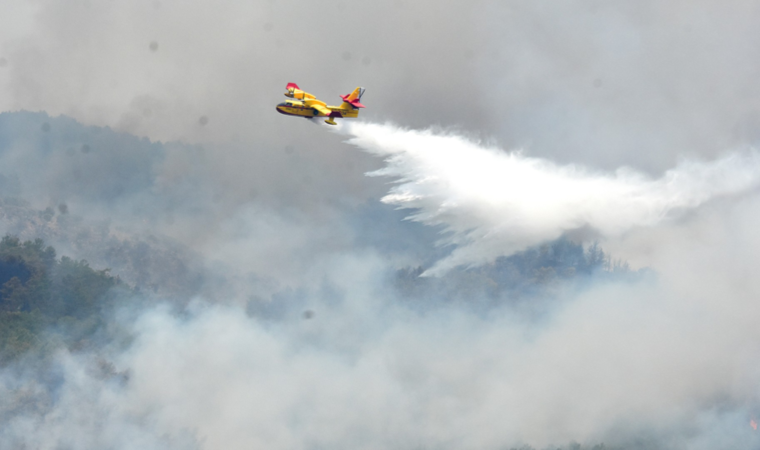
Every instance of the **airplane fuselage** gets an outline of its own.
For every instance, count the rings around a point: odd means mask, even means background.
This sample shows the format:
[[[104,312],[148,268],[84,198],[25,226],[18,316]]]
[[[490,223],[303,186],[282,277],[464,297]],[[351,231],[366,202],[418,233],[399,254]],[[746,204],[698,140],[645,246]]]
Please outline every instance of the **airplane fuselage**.
[[[339,117],[354,118],[358,117],[358,109],[350,108],[345,109],[338,106],[325,105],[331,112],[331,114],[325,114],[311,107],[304,105],[303,101],[293,100],[279,103],[276,108],[281,114],[306,117],[306,118],[317,117]]]

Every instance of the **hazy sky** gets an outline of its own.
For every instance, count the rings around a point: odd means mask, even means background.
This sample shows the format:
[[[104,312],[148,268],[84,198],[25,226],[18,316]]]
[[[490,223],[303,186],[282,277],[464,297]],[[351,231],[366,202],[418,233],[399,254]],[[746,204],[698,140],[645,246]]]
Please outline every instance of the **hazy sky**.
[[[330,0],[318,3],[283,1],[239,2],[159,1],[111,2],[86,0],[69,2],[41,1],[10,1],[0,35],[2,110],[28,109],[68,114],[88,124],[106,125],[154,138],[203,142],[241,139],[251,146],[282,148],[282,142],[331,158],[334,141],[292,119],[271,113],[289,80],[330,102],[359,85],[367,87],[363,117],[417,127],[432,125],[454,126],[487,139],[498,139],[506,148],[523,147],[532,154],[608,168],[631,165],[654,172],[669,169],[682,154],[713,155],[755,141],[758,123],[756,75],[760,68],[756,51],[758,7],[755,2],[620,2],[580,1],[562,2],[475,1],[446,3],[428,1],[351,2]]]

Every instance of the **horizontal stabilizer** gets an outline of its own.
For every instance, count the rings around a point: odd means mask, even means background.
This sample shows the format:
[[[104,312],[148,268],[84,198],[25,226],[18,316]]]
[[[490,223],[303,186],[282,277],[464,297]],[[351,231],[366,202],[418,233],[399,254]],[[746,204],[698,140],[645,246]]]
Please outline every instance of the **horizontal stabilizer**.
[[[357,100],[350,100],[352,101],[347,100],[348,96],[349,95],[341,95],[341,98],[347,103],[348,103],[355,108],[364,108],[366,107]]]
[[[349,104],[355,108],[364,108],[365,106],[360,103],[361,98],[365,90],[365,89],[361,87],[357,87],[351,94],[339,96],[343,99],[343,101]]]

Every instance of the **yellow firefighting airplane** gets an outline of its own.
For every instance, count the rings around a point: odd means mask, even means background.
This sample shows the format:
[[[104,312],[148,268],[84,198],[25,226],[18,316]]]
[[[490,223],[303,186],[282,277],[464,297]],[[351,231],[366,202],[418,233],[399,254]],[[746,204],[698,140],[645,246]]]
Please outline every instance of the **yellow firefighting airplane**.
[[[277,111],[283,114],[288,115],[301,116],[306,118],[319,117],[329,117],[324,121],[331,125],[336,125],[334,118],[338,117],[349,118],[354,118],[358,117],[359,109],[366,107],[359,102],[365,90],[363,87],[357,87],[351,94],[339,96],[345,101],[339,106],[330,106],[321,101],[316,99],[314,95],[304,92],[294,83],[287,83],[285,96],[295,99],[286,101],[277,105]]]

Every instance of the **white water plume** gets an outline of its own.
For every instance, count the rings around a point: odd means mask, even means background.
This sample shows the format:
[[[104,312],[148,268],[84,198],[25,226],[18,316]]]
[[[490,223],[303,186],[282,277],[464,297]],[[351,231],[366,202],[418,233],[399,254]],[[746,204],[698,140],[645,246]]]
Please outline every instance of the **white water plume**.
[[[603,237],[614,238],[638,227],[650,227],[677,216],[716,197],[740,194],[756,187],[760,181],[760,155],[755,150],[733,153],[711,162],[685,161],[656,179],[628,168],[621,168],[613,173],[602,173],[577,165],[559,165],[549,160],[527,156],[518,151],[508,152],[453,134],[408,130],[391,125],[355,122],[345,124],[341,131],[351,136],[348,142],[372,154],[385,158],[386,166],[367,175],[395,178],[396,183],[382,201],[415,211],[409,218],[430,225],[443,225],[445,232],[440,244],[455,244],[455,250],[425,273],[433,276],[459,265],[475,265],[557,238],[570,231],[589,227]]]

